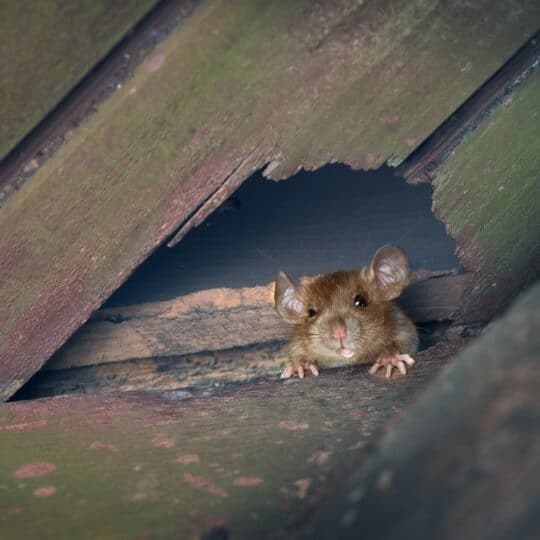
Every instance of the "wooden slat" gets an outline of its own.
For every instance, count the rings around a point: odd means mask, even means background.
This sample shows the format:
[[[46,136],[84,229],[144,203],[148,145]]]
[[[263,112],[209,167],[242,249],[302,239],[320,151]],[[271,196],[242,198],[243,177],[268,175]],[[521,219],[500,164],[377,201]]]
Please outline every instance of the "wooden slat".
[[[0,161],[79,81],[134,25],[156,2],[156,0],[131,0],[119,2],[109,2],[101,0],[81,0],[66,2],[55,0],[3,0],[0,13],[0,112]]]
[[[273,283],[266,286],[238,289],[217,289],[195,293],[170,301],[103,309],[96,314],[46,365],[46,369],[61,369],[144,358],[176,356],[205,351],[213,351],[254,344],[286,339],[289,331],[273,309]],[[425,322],[451,319],[453,313],[461,306],[463,290],[470,279],[470,274],[429,279],[413,284],[402,297],[402,304],[417,322]]]
[[[400,162],[525,42],[540,24],[540,9],[536,1],[513,2],[506,0],[459,3],[394,0],[385,3],[340,1],[260,2],[238,0],[233,2],[204,2],[109,99],[27,183],[7,200],[0,212],[0,229],[10,232],[0,236],[0,398],[7,399],[49,358],[149,253],[194,212],[251,153],[254,166],[271,163],[266,172],[272,178],[285,178],[301,167],[312,169],[334,159],[359,167],[374,168],[389,160],[394,164]]]
[[[516,55],[508,62],[448,119],[416,150],[397,168],[396,173],[414,183],[435,180],[437,173],[437,167],[443,162],[450,152],[460,144],[460,140],[475,129],[476,124],[483,121],[493,108],[496,108],[535,67],[540,57],[540,30],[516,53]]]
[[[514,82],[513,92],[506,93],[496,107],[477,121],[453,150],[442,159],[431,173],[434,190],[434,211],[447,225],[448,232],[458,241],[458,257],[465,268],[477,272],[466,293],[458,318],[465,322],[480,321],[504,310],[525,287],[535,282],[540,275],[540,153],[537,148],[540,137],[540,123],[538,115],[540,108],[540,47],[533,66]]]
[[[0,501],[0,527],[5,538],[106,539],[200,539],[227,538],[258,539],[275,532],[278,527],[296,519],[336,467],[365,454],[390,417],[401,411],[441,368],[455,349],[446,347],[424,352],[409,377],[387,381],[382,377],[370,376],[365,368],[354,370],[330,370],[320,376],[286,382],[275,379],[220,390],[211,397],[188,399],[190,392],[150,393],[118,396],[99,394],[11,403],[0,405],[0,476],[3,480]]]

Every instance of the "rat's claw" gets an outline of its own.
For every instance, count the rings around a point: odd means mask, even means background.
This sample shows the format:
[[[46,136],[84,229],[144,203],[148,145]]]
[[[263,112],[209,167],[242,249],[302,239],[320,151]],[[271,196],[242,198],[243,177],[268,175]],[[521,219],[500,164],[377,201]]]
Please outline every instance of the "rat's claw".
[[[403,375],[407,375],[407,369],[406,365],[411,366],[415,364],[415,360],[408,354],[397,354],[384,352],[380,355],[369,371],[370,374],[374,374],[381,369],[385,368],[384,377],[390,378],[395,367]]]
[[[304,379],[306,373],[310,373],[315,376],[319,376],[319,372],[316,364],[312,363],[303,363],[296,366],[289,366],[285,368],[281,375],[281,379],[285,379],[293,377],[297,374],[300,379]]]
[[[415,360],[408,354],[399,354],[397,355],[396,355],[400,360],[411,366],[415,364]]]
[[[281,375],[281,378],[291,378],[294,373],[294,368],[292,367],[287,367],[283,372]]]
[[[369,370],[370,375],[371,374],[375,374],[382,366],[378,359],[372,366]]]

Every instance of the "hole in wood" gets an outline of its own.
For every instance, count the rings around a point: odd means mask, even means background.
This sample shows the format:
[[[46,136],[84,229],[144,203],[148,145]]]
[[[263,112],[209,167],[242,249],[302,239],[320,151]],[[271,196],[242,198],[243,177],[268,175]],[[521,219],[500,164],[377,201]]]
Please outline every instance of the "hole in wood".
[[[160,247],[17,395],[18,399],[66,393],[111,390],[171,390],[201,388],[266,376],[278,377],[280,365],[287,353],[284,345],[288,330],[273,311],[271,282],[279,269],[284,270],[297,277],[359,267],[367,263],[380,246],[389,243],[400,245],[409,255],[415,281],[402,297],[402,303],[419,325],[422,349],[448,337],[447,330],[469,276],[460,274],[453,241],[431,211],[431,186],[427,184],[411,186],[386,167],[370,172],[354,171],[343,165],[328,165],[314,172],[301,172],[286,181],[272,182],[255,173],[214,213],[173,248]]]

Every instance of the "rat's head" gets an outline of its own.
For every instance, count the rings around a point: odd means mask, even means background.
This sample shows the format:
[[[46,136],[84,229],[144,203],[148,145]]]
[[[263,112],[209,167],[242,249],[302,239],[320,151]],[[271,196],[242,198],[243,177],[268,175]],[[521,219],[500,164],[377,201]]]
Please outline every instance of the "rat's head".
[[[388,302],[398,297],[410,281],[410,269],[406,254],[400,249],[393,246],[387,246],[378,250],[369,265],[357,271],[343,271],[322,275],[307,283],[296,285],[287,274],[280,272],[276,278],[275,291],[275,308],[282,318],[295,328],[293,335],[311,352],[328,356],[333,354],[345,358],[351,358],[373,347],[374,343],[386,338],[391,324]]]

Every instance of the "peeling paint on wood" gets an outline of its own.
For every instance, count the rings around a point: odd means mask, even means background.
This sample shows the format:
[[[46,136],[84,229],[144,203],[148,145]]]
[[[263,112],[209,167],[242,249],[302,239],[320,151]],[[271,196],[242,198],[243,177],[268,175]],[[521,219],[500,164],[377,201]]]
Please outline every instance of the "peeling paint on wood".
[[[120,91],[116,92],[22,188],[8,199],[0,214],[0,227],[11,232],[0,237],[0,399],[7,399],[88,317],[146,256],[192,214],[193,210],[216,191],[232,171],[256,148],[253,160],[261,165],[272,162],[271,178],[285,178],[301,167],[312,169],[335,159],[356,167],[375,168],[386,161],[399,162],[491,74],[537,29],[540,18],[538,3],[505,1],[465,3],[392,1],[384,3],[328,2],[237,2],[206,2],[154,52],[164,56],[157,71],[153,63],[142,65]]]

